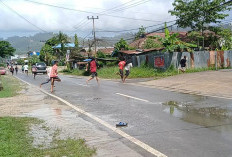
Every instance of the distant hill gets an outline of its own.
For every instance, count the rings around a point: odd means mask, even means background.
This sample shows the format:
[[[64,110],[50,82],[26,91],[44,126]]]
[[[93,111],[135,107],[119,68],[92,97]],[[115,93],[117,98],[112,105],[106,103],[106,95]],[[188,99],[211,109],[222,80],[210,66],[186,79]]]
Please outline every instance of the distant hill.
[[[52,33],[39,33],[32,36],[26,37],[22,37],[16,36],[10,37],[7,39],[6,40],[10,42],[13,47],[16,48],[16,54],[24,54],[28,52],[29,51],[40,51],[40,50],[44,44],[43,40],[44,41],[48,40],[48,39],[53,37],[55,35]]]

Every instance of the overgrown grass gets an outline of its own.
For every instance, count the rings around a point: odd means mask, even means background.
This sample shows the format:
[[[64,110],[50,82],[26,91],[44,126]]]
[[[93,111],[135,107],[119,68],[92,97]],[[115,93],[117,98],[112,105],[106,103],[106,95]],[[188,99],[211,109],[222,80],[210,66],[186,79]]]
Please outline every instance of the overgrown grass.
[[[1,91],[0,92],[0,98],[9,97],[11,97],[17,95],[17,93],[21,90],[20,81],[13,77],[9,75],[1,75],[0,77],[0,81],[1,81],[3,86],[3,90]]]
[[[36,148],[32,146],[33,139],[34,138],[29,135],[30,125],[32,124],[43,123],[39,120],[34,118],[28,118],[4,117],[0,117],[0,140],[1,138],[0,147],[0,156],[3,157],[7,157],[11,156],[16,157],[45,157],[43,156],[58,157],[64,156],[71,157],[91,157],[94,153],[95,155],[95,149],[91,149],[87,147],[83,139],[77,140],[71,139],[63,140],[59,140],[55,139],[51,144],[51,147],[47,148]]]
[[[173,66],[170,67],[170,68],[165,71],[155,69],[151,67],[141,66],[143,67],[133,67],[128,78],[150,78],[154,77],[154,79],[156,79],[163,78],[171,76],[178,75],[178,70],[173,68]],[[118,75],[118,71],[119,71],[117,66],[112,66],[114,67],[108,67],[102,68],[98,70],[98,74],[100,78],[111,79],[118,79],[121,77]],[[79,70],[75,69],[76,70],[63,70],[62,72],[65,74],[81,76],[86,76],[90,75],[89,73],[83,70]],[[215,68],[197,68],[193,69],[188,69],[187,68],[186,73],[203,72],[201,71],[215,70]],[[180,74],[182,74],[181,71]]]

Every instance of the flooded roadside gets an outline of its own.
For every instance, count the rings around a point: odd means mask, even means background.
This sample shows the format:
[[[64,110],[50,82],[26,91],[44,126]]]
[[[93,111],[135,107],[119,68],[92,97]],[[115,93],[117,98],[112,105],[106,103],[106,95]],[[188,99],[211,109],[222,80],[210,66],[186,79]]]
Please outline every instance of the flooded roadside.
[[[225,134],[232,133],[232,106],[222,106],[224,107],[214,106],[214,107],[202,105],[203,107],[200,107],[201,105],[198,105],[202,102],[199,100],[195,102],[182,102],[170,101],[163,103],[162,107],[164,112],[165,112],[186,122],[195,124],[201,126],[200,128],[206,128],[214,130],[220,132],[221,134]],[[198,103],[197,108],[195,104],[195,103]]]

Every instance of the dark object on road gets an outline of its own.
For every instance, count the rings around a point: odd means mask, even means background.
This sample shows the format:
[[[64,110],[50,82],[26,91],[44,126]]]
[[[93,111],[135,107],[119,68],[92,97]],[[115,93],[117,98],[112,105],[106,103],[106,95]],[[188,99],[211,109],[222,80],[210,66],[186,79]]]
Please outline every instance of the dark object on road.
[[[42,62],[43,63],[36,63],[35,67],[36,65],[36,73],[41,73],[46,74],[47,72],[46,68],[47,68],[46,64]]]
[[[129,124],[124,122],[119,122],[120,123],[116,124],[116,127],[120,127],[127,126]]]

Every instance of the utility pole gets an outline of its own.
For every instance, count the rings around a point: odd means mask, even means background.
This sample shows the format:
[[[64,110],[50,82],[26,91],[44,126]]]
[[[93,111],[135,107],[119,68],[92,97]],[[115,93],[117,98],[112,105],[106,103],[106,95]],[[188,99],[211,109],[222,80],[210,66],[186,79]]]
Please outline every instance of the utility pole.
[[[98,15],[97,17],[92,16],[92,17],[87,16],[88,20],[93,20],[93,33],[94,37],[95,51],[95,55],[96,53],[96,40],[95,29],[95,25],[94,21],[97,19],[99,19]]]

